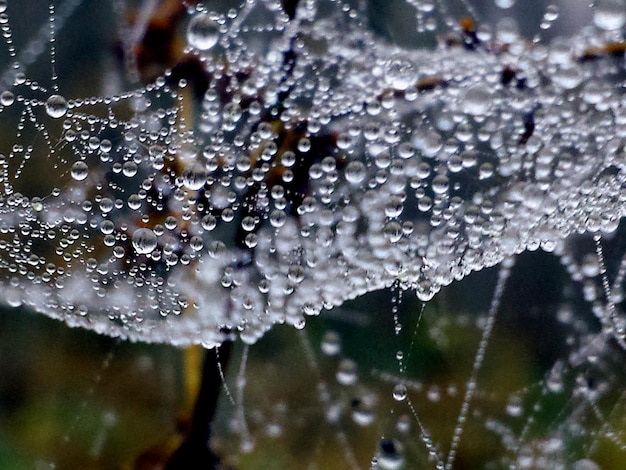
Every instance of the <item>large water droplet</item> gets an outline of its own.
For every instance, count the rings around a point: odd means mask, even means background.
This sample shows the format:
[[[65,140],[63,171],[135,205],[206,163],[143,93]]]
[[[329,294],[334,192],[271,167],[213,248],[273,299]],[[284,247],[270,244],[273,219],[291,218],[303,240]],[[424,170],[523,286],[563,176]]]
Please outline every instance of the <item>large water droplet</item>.
[[[188,189],[193,190],[197,190],[203,187],[206,181],[207,177],[207,172],[204,166],[200,163],[196,163],[186,167],[183,173],[183,183]]]
[[[489,109],[491,99],[489,91],[484,85],[475,85],[467,89],[463,103],[463,109],[469,114],[476,116],[484,115]]]
[[[67,113],[68,109],[68,105],[67,101],[63,96],[56,94],[50,96],[47,100],[45,104],[45,109],[47,114],[51,117],[57,119],[63,117]]]
[[[409,61],[405,59],[396,57],[389,60],[385,65],[385,79],[390,86],[398,90],[405,90],[415,83],[417,80],[417,75],[414,65]]]
[[[402,401],[406,399],[407,397],[407,389],[406,385],[402,384],[398,384],[394,386],[393,394],[393,398],[397,401]]]
[[[151,229],[145,228],[140,228],[135,230],[132,236],[132,243],[135,250],[138,254],[148,254],[152,252],[156,248],[157,244],[157,238],[155,234]]]
[[[594,24],[601,29],[610,31],[620,29],[624,24],[626,20],[626,6],[623,0],[600,0],[596,6],[593,18]]]
[[[589,459],[582,459],[575,462],[574,463],[572,467],[572,470],[600,470],[601,468],[598,464],[593,461]]]
[[[346,166],[345,173],[346,180],[350,183],[355,185],[361,183],[365,178],[366,174],[366,170],[365,166],[362,162],[358,161],[352,161]]]
[[[76,161],[72,166],[71,171],[71,175],[74,180],[78,181],[82,181],[86,179],[88,175],[88,168],[87,164],[83,161]]]
[[[202,13],[195,16],[190,22],[187,31],[187,39],[190,45],[195,48],[203,51],[211,49],[217,44],[219,37],[218,24],[214,21],[206,14]]]
[[[7,91],[2,92],[0,95],[0,104],[4,106],[9,106],[13,104],[15,100],[15,96],[12,92],[7,90]]]
[[[394,440],[383,440],[380,444],[378,455],[378,463],[381,469],[394,470],[402,468],[404,461],[403,451],[400,443]]]

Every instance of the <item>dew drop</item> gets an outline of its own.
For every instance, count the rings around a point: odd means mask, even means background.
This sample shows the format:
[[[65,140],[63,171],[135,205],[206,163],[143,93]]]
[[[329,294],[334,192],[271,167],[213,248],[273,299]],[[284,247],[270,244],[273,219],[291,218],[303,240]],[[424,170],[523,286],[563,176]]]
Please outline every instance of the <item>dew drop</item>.
[[[9,106],[13,104],[15,100],[15,96],[12,92],[7,90],[7,91],[2,92],[0,95],[0,104],[4,106]]]
[[[402,468],[404,461],[403,452],[400,443],[394,440],[383,440],[380,444],[378,455],[378,464],[380,468],[387,470],[394,470]]]
[[[485,114],[489,110],[489,106],[491,99],[490,94],[488,89],[482,85],[474,85],[466,90],[463,103],[463,109],[469,114],[475,116],[480,116]]]
[[[183,172],[183,183],[188,189],[193,190],[197,190],[201,189],[204,185],[207,179],[208,174],[204,166],[200,163],[196,163],[191,165],[187,166]]]
[[[404,401],[407,397],[407,389],[406,385],[402,384],[396,384],[393,390],[393,396],[394,400],[399,401]]]
[[[566,64],[558,68],[552,76],[555,83],[565,89],[573,89],[577,87],[581,82],[583,78],[582,73],[579,66],[575,64]]]
[[[398,90],[405,90],[416,82],[416,71],[414,65],[409,61],[405,59],[396,57],[389,60],[385,65],[385,79],[390,86]]]
[[[142,201],[139,195],[135,194],[132,194],[128,199],[128,204],[129,208],[133,210],[137,210],[140,209]]]
[[[33,197],[31,200],[31,205],[33,209],[37,212],[43,211],[44,207],[43,203],[40,197]]]
[[[67,101],[63,96],[56,94],[50,96],[47,100],[45,104],[45,108],[47,115],[53,118],[57,119],[65,116],[68,110],[68,105]]]
[[[593,21],[598,28],[609,31],[621,29],[626,21],[626,6],[624,0],[602,0],[597,3],[594,12]]]
[[[355,185],[361,183],[365,178],[366,174],[366,170],[365,166],[362,162],[358,161],[352,161],[345,167],[345,177],[348,182]]]
[[[136,175],[138,170],[137,164],[131,161],[128,161],[123,164],[122,168],[122,172],[124,176],[128,177],[132,177]]]
[[[575,462],[574,463],[572,467],[572,470],[600,470],[601,468],[597,463],[589,459],[582,459]]]
[[[155,250],[157,243],[157,238],[155,234],[151,229],[145,228],[139,228],[133,232],[132,239],[132,243],[135,250],[138,254],[148,254]]]
[[[371,397],[367,396],[362,399],[354,399],[352,402],[352,418],[355,423],[360,426],[365,427],[370,425],[374,422],[375,416],[373,405]]]
[[[217,44],[219,37],[218,24],[210,18],[207,14],[202,13],[195,16],[190,22],[187,31],[187,39],[190,45],[198,50],[205,51],[211,49]]]
[[[281,157],[281,161],[282,165],[288,168],[292,167],[296,162],[296,156],[294,152],[290,150],[288,150],[283,153]]]
[[[87,164],[83,161],[76,161],[72,166],[71,170],[71,174],[72,178],[76,181],[82,181],[86,179],[88,175],[88,168]]]

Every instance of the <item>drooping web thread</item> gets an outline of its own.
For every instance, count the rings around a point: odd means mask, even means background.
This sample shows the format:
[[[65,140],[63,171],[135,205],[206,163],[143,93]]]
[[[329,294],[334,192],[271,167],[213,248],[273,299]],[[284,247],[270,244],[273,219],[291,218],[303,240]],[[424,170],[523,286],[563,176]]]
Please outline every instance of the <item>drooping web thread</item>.
[[[611,2],[596,5],[593,24],[573,38],[532,45],[505,22],[493,31],[451,17],[454,5],[439,2],[439,10],[411,1],[420,33],[440,33],[435,48],[408,49],[389,43],[371,28],[365,5],[336,1],[303,1],[291,18],[276,1],[258,1],[220,5],[184,3],[185,44],[171,67],[142,85],[134,85],[151,70],[130,52],[139,46],[154,4],[144,1],[137,22],[121,40],[123,56],[119,82],[119,92],[104,96],[99,85],[86,95],[70,96],[62,58],[63,27],[80,2],[50,3],[45,35],[16,47],[11,30],[12,5],[0,2],[8,65],[0,97],[0,116],[13,133],[11,143],[1,149],[3,186],[0,208],[0,288],[3,300],[106,335],[139,341],[215,347],[235,331],[245,343],[255,343],[277,323],[304,328],[307,319],[373,291],[391,287],[417,293],[425,311],[441,289],[494,265],[507,274],[506,259],[540,248],[559,257],[598,323],[577,324],[576,313],[562,306],[559,320],[572,331],[567,362],[556,362],[553,381],[521,391],[548,396],[559,376],[575,376],[572,413],[562,421],[572,428],[575,414],[590,410],[603,425],[598,435],[609,435],[610,421],[596,399],[604,393],[579,370],[613,371],[609,355],[626,341],[621,304],[625,263],[613,266],[614,257],[622,258],[619,223],[624,212],[623,81],[623,13]],[[447,455],[417,411],[416,399],[406,399],[432,464],[452,469],[475,400],[484,399],[476,389],[503,290],[503,279],[497,283],[463,392]],[[510,426],[484,417],[488,429],[502,437],[510,466],[536,463],[530,437],[538,411],[533,410],[516,440]],[[320,373],[318,399],[344,448],[344,459],[351,468],[360,465],[341,421],[346,409],[332,403],[329,382]],[[378,444],[374,465],[390,469],[404,461],[398,442],[385,437]],[[403,385],[398,398],[418,389],[401,357],[399,374],[377,373],[377,381]],[[49,45],[50,77],[32,77],[27,67],[38,60],[41,42]],[[357,363],[347,358],[339,364],[338,383],[350,388]],[[375,393],[353,402],[357,422],[368,423],[366,408],[375,406]],[[242,408],[245,381],[238,379],[231,398]],[[309,368],[320,371],[310,343],[303,342]],[[557,448],[546,461],[567,463],[567,451]],[[240,407],[237,422],[245,439],[250,431]],[[461,2],[462,11],[477,16],[471,2]],[[621,396],[609,414],[623,412]],[[609,260],[603,242],[615,247]],[[407,353],[415,358],[413,338]]]

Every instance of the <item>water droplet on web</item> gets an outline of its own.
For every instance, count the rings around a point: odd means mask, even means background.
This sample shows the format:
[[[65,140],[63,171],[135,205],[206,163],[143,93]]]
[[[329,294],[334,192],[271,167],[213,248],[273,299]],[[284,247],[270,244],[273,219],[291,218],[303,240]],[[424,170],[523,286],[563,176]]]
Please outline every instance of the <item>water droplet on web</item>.
[[[214,47],[217,43],[219,39],[219,25],[205,13],[199,13],[190,20],[187,31],[187,39],[190,45],[198,50],[205,51]]]
[[[623,27],[626,20],[626,3],[622,0],[600,0],[595,4],[593,18],[594,24],[601,29],[609,31],[617,30]]]
[[[582,459],[575,462],[574,462],[572,466],[572,470],[601,470],[601,468],[597,463],[590,459]]]
[[[402,384],[396,384],[393,390],[393,396],[394,400],[399,401],[404,401],[407,397],[407,389],[406,385]]]
[[[156,249],[157,245],[157,237],[153,230],[146,228],[139,228],[133,232],[132,239],[132,243],[135,250],[138,254],[150,254]]]
[[[375,407],[374,398],[372,395],[366,395],[362,397],[353,399],[351,404],[352,408],[352,420],[358,425],[363,427],[371,425],[374,421],[376,416],[374,411]]]
[[[352,184],[360,184],[365,178],[366,174],[366,170],[365,166],[362,162],[358,161],[351,161],[346,167],[345,172],[345,176],[347,181]]]
[[[355,362],[349,359],[342,359],[339,364],[338,369],[336,374],[336,378],[339,383],[346,386],[353,385],[357,380],[357,371]]]
[[[464,111],[473,116],[480,116],[485,114],[489,109],[491,101],[491,95],[489,90],[486,86],[481,84],[482,85],[475,85],[469,88],[465,91],[464,98],[462,102],[462,107]]]
[[[385,78],[389,86],[398,90],[405,90],[417,82],[417,73],[413,63],[407,59],[399,57],[394,57],[387,62],[384,68]]]
[[[378,460],[378,468],[386,470],[399,470],[404,464],[404,454],[402,445],[398,441],[392,440],[382,440],[379,446],[379,450],[377,454]]]
[[[138,170],[138,167],[136,163],[132,161],[126,161],[122,166],[122,174],[128,178],[132,177],[136,175]]]
[[[193,190],[197,190],[203,187],[206,181],[208,174],[205,168],[205,166],[199,163],[194,163],[186,167],[183,173],[183,183],[188,189]]]
[[[519,395],[515,394],[509,398],[509,401],[506,406],[506,410],[507,414],[513,417],[520,417],[523,413],[523,406],[522,399]]]
[[[495,0],[495,5],[499,8],[504,9],[508,9],[514,6],[516,2],[516,0]]]
[[[321,349],[324,354],[328,356],[333,356],[339,354],[341,347],[340,338],[338,334],[334,331],[327,331],[324,335],[322,339],[321,345]]]
[[[71,170],[71,174],[72,178],[76,181],[82,181],[86,179],[88,175],[88,165],[83,161],[76,161],[72,166]]]
[[[552,76],[553,82],[565,89],[574,89],[582,82],[583,76],[580,67],[574,63],[569,63],[558,67]]]
[[[47,115],[55,119],[61,118],[67,114],[68,108],[68,102],[63,96],[56,94],[50,96],[47,100],[45,104],[45,108]]]
[[[0,104],[3,106],[10,106],[14,103],[15,99],[15,95],[10,91],[5,91],[0,94]]]

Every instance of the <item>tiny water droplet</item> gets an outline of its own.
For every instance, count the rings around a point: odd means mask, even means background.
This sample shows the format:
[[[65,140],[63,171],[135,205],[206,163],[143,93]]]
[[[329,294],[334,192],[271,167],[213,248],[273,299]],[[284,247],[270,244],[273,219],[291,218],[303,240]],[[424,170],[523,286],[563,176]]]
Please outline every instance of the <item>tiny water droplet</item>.
[[[339,334],[332,330],[326,332],[322,338],[321,347],[322,352],[326,355],[329,356],[337,355],[340,351],[341,347]]]

